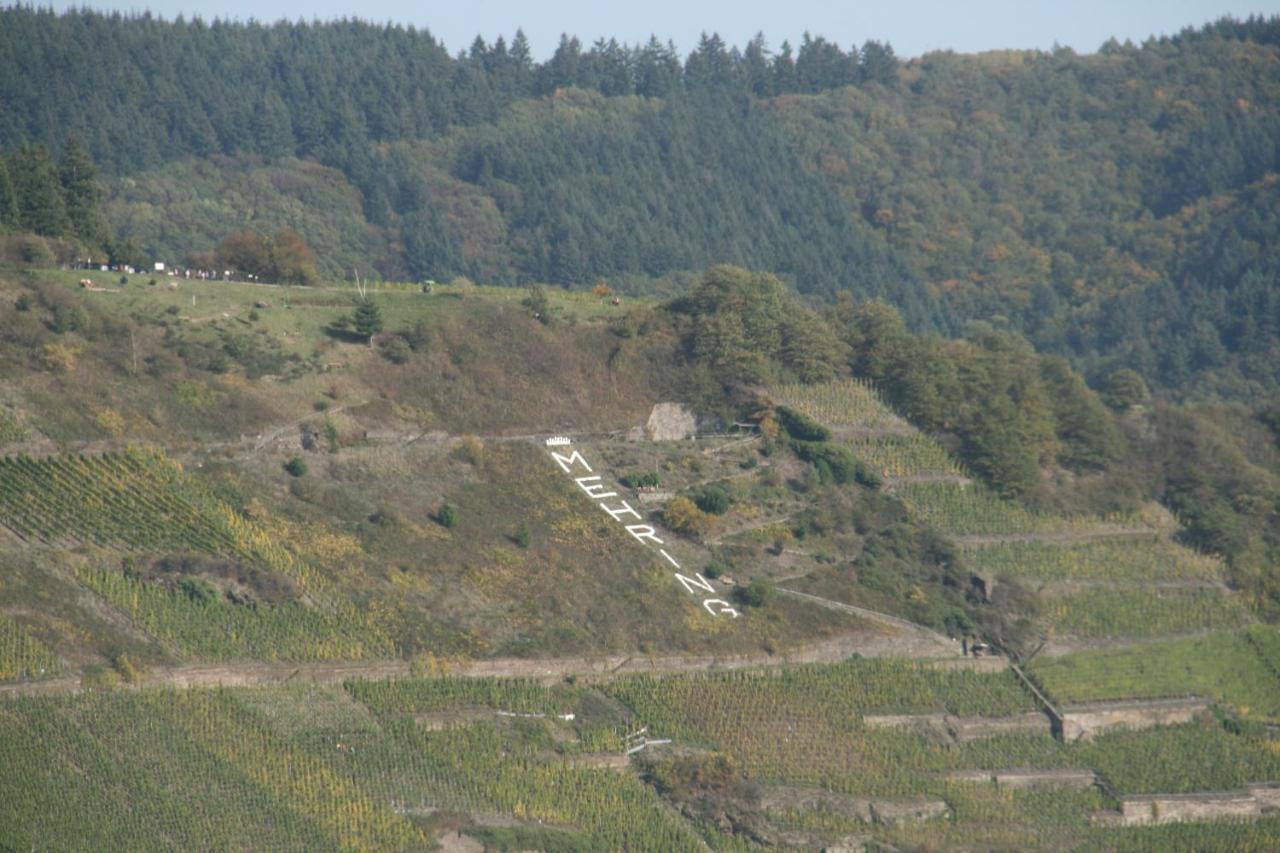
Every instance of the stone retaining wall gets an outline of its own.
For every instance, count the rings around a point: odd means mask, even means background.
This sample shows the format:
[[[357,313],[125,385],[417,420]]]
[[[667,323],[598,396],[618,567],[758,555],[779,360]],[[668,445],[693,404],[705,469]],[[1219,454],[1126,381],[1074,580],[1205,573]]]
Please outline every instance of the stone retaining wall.
[[[1061,710],[1063,740],[1067,742],[1079,740],[1089,741],[1099,733],[1108,729],[1119,727],[1138,729],[1164,725],[1175,725],[1189,722],[1208,711],[1209,704],[1207,700],[1195,698],[1180,699],[1102,703],[1073,706]]]
[[[947,778],[953,781],[992,783],[1004,788],[1023,788],[1041,785],[1049,785],[1078,788],[1087,788],[1097,783],[1097,778],[1092,770],[1082,769],[1057,769],[1041,770],[1013,768],[1009,769],[959,771],[949,774]]]
[[[1280,810],[1280,783],[1257,783],[1242,791],[1184,794],[1158,794],[1121,797],[1119,812],[1105,812],[1094,816],[1094,822],[1131,826],[1142,826],[1192,821],[1204,821],[1224,819],[1254,819]]]

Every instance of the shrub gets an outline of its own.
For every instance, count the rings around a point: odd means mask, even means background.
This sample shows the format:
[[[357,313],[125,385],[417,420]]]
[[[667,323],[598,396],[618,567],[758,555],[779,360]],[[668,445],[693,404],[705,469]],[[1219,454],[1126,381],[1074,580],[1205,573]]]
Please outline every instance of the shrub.
[[[412,348],[401,336],[394,336],[382,340],[379,345],[379,350],[382,356],[394,364],[404,364],[408,362],[412,354]]]
[[[446,528],[453,528],[456,523],[456,510],[450,503],[443,503],[437,514],[437,520],[440,525]]]
[[[630,488],[653,487],[660,487],[661,479],[659,474],[656,470],[637,474],[627,474],[620,477],[619,482],[626,487]]]
[[[730,495],[723,487],[716,485],[709,485],[702,489],[695,500],[697,507],[704,512],[713,515],[720,515],[728,510],[732,502]]]
[[[697,507],[694,502],[683,496],[676,496],[667,503],[663,511],[663,521],[665,525],[674,531],[691,535],[698,535],[706,528],[708,521],[706,514]]]
[[[831,433],[826,427],[798,411],[785,406],[779,406],[775,409],[781,426],[792,439],[814,442],[824,442],[830,439]]]
[[[216,587],[204,579],[198,578],[183,578],[179,583],[179,589],[189,599],[199,605],[209,605],[218,601],[220,595]]]
[[[522,305],[531,311],[534,318],[544,325],[551,323],[550,306],[545,290],[541,287],[536,285],[529,288],[526,296],[522,301]]]
[[[77,349],[60,343],[51,343],[43,346],[38,357],[41,367],[48,371],[58,373],[69,373],[75,370]]]
[[[468,434],[462,437],[458,446],[453,453],[454,457],[461,459],[472,465],[478,465],[484,460],[485,446],[483,440],[476,436]]]
[[[306,461],[299,456],[295,456],[284,463],[284,470],[294,477],[302,477],[308,473],[308,467]]]
[[[107,690],[118,686],[121,680],[121,676],[116,670],[108,668],[100,664],[93,664],[85,667],[82,673],[81,682],[82,687],[89,689]]]
[[[775,592],[775,587],[772,581],[766,578],[757,578],[745,587],[740,587],[735,590],[735,597],[740,604],[750,607],[765,607],[772,599]]]
[[[518,527],[512,539],[518,547],[525,549],[529,547],[531,540],[531,534],[528,526],[526,522],[522,521]]]
[[[60,304],[53,308],[50,324],[51,329],[60,334],[84,329],[88,322],[88,315],[81,306]]]
[[[409,329],[399,334],[405,341],[413,352],[419,352],[425,350],[428,346],[430,342],[430,333],[426,323],[420,319]]]
[[[797,440],[792,442],[792,449],[801,459],[813,463],[819,473],[839,484],[843,484],[851,481],[856,482],[868,488],[878,488],[882,483],[882,479],[878,472],[858,459],[848,447],[827,442]]]

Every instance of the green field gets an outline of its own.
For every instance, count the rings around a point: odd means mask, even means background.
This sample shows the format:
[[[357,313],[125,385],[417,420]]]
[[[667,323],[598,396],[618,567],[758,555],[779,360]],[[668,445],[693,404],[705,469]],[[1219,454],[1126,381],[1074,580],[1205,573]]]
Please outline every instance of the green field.
[[[1242,632],[1220,633],[1106,650],[1080,652],[1056,658],[1039,658],[1031,669],[1055,698],[1068,703],[1134,697],[1151,698],[1165,696],[1202,695],[1247,714],[1280,720],[1280,674],[1276,673],[1275,658],[1266,659],[1258,648],[1275,649],[1280,630],[1269,626],[1253,626]]]

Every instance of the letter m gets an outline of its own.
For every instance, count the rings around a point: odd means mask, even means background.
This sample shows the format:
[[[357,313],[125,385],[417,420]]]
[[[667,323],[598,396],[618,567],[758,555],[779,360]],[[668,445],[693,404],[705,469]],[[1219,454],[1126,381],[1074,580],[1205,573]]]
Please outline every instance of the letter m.
[[[551,455],[560,466],[564,472],[571,473],[571,468],[575,462],[580,463],[587,472],[591,472],[592,469],[576,448],[568,457],[552,451]]]

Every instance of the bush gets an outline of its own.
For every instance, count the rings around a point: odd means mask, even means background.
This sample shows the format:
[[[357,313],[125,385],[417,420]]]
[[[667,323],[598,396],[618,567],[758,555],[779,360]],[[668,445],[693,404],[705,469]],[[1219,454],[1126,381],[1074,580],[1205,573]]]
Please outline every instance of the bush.
[[[728,510],[732,502],[730,495],[723,487],[716,485],[709,485],[702,489],[695,500],[697,507],[704,512],[713,515],[720,515]]]
[[[661,480],[659,473],[655,470],[638,474],[627,474],[620,477],[619,482],[627,488],[656,487],[660,486]]]
[[[824,442],[829,440],[831,436],[830,430],[821,424],[800,412],[785,406],[777,406],[776,411],[778,419],[782,427],[792,439],[803,441],[818,442]]]
[[[78,305],[59,304],[53,308],[50,326],[54,332],[61,334],[71,331],[83,330],[88,325],[88,316],[84,308]]]
[[[526,296],[522,301],[522,305],[531,311],[534,318],[544,325],[548,325],[551,321],[549,300],[544,289],[536,285],[529,288]]]
[[[179,583],[179,588],[184,595],[193,602],[200,605],[209,605],[217,602],[220,597],[218,589],[207,581],[200,578],[184,578]]]
[[[527,523],[522,521],[518,527],[512,539],[518,547],[525,549],[529,547],[531,540],[531,534]]]
[[[705,529],[708,521],[706,514],[697,507],[694,502],[683,496],[675,496],[666,505],[663,512],[663,523],[674,531],[691,535],[698,535]]]
[[[735,597],[739,603],[745,606],[758,608],[766,606],[772,599],[775,593],[775,587],[772,581],[766,578],[757,578],[745,587],[739,587],[735,592]]]
[[[426,323],[420,319],[409,329],[399,334],[405,341],[413,352],[419,352],[425,350],[428,346],[430,342],[430,333]]]
[[[444,503],[441,507],[437,514],[437,520],[440,525],[446,528],[453,528],[456,523],[456,510],[450,503]]]
[[[308,473],[308,467],[306,461],[299,456],[295,456],[284,463],[284,470],[294,477],[302,477]]]
[[[382,356],[394,364],[404,364],[408,362],[412,354],[412,348],[402,337],[394,336],[382,340],[379,345],[379,350]]]
[[[827,442],[803,441],[797,440],[792,442],[793,451],[802,459],[812,463],[823,479],[829,479],[839,484],[854,482],[872,489],[879,488],[883,482],[880,474],[857,458],[848,447]]]

